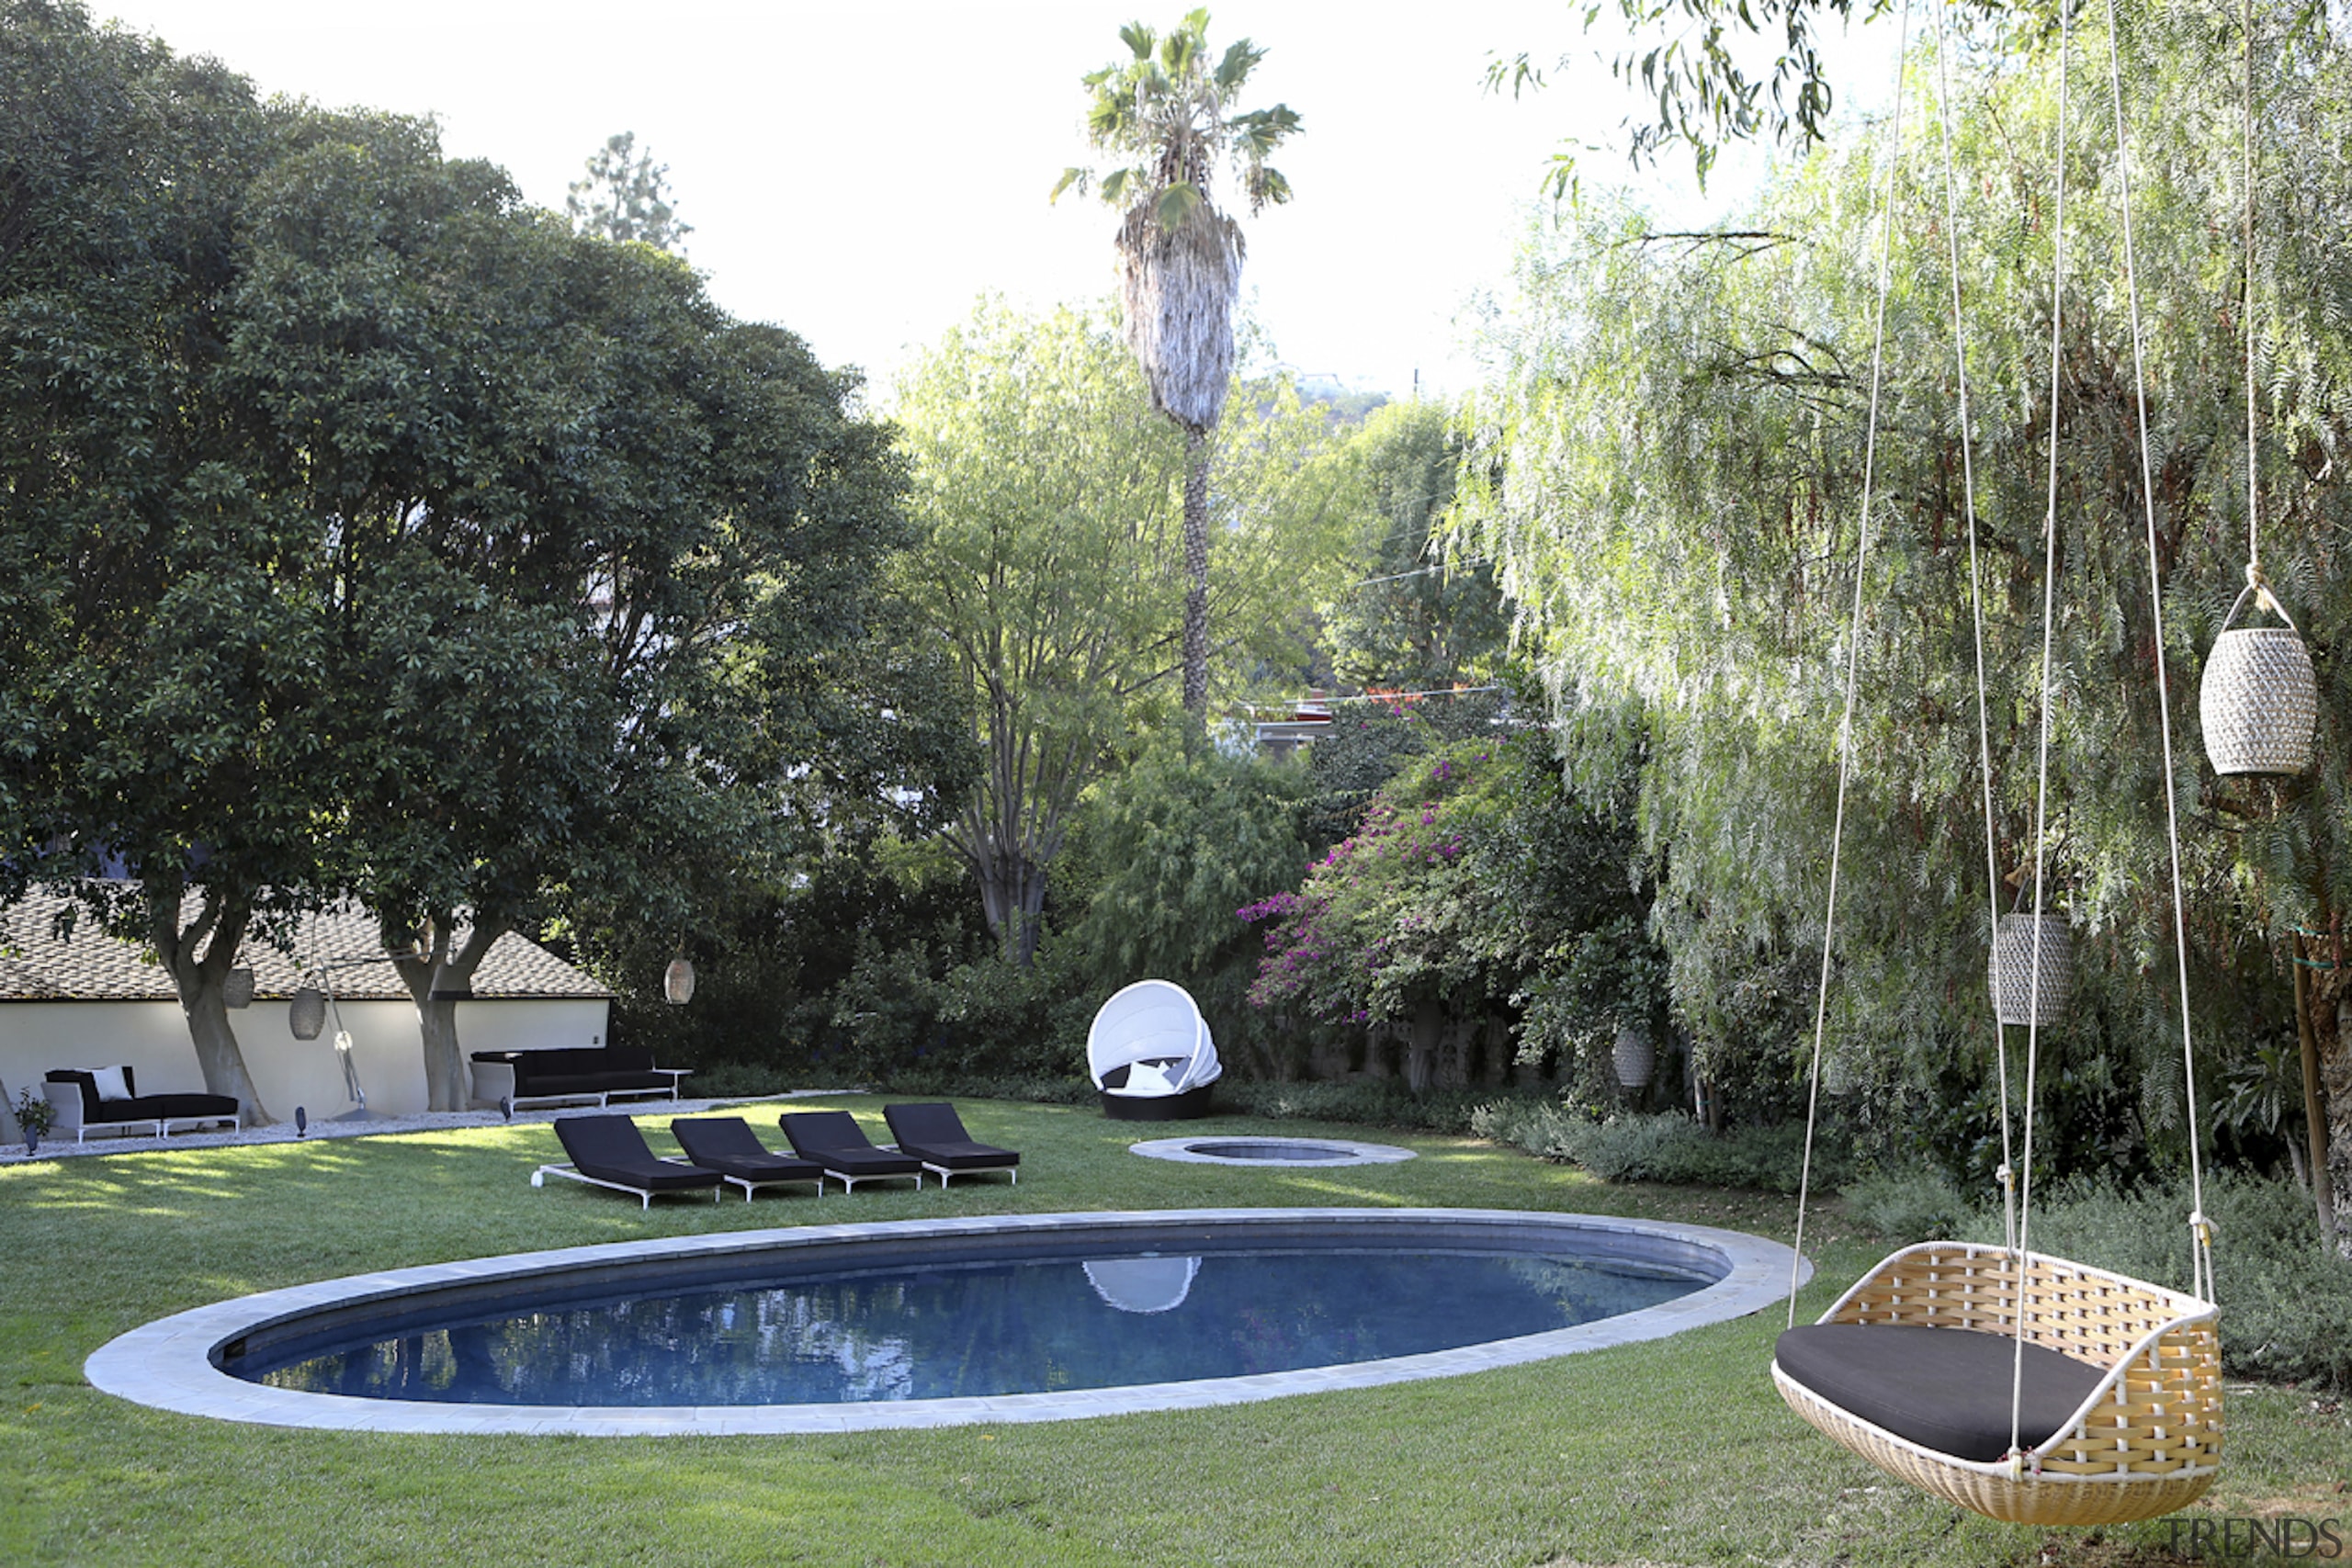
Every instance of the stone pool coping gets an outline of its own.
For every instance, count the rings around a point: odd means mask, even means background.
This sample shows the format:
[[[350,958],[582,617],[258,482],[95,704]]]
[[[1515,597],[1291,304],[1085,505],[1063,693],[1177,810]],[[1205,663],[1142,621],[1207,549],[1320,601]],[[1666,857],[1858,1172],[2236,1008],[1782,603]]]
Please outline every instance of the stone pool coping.
[[[1749,1314],[1780,1301],[1812,1270],[1784,1245],[1718,1227],[1532,1211],[1288,1208],[1076,1213],[828,1225],[653,1239],[481,1258],[352,1276],[267,1292],[190,1310],[131,1330],[96,1349],[84,1364],[88,1382],[103,1392],[154,1408],[268,1426],[377,1432],[608,1436],[802,1434],[1050,1420],[1223,1404],[1471,1373],[1650,1339]],[[1055,1393],[843,1404],[625,1407],[436,1404],[304,1393],[243,1382],[218,1369],[212,1359],[221,1347],[267,1325],[353,1301],[388,1302],[447,1287],[580,1269],[850,1242],[1005,1235],[1035,1237],[1077,1228],[1142,1231],[1180,1224],[1256,1223],[1369,1226],[1402,1221],[1458,1223],[1466,1232],[1534,1227],[1600,1235],[1611,1248],[1637,1258],[1646,1239],[1661,1260],[1704,1252],[1727,1267],[1717,1282],[1662,1305],[1580,1325],[1454,1349],[1367,1362],[1260,1375]]]
[[[1416,1157],[1415,1151],[1394,1145],[1343,1139],[1296,1137],[1276,1134],[1226,1134],[1149,1140],[1129,1145],[1129,1152],[1142,1156],[1182,1163],[1248,1168],[1316,1170],[1404,1162]],[[1340,1151],[1340,1157],[1297,1160],[1245,1157],[1200,1152],[1194,1146],[1207,1145],[1283,1145]]]

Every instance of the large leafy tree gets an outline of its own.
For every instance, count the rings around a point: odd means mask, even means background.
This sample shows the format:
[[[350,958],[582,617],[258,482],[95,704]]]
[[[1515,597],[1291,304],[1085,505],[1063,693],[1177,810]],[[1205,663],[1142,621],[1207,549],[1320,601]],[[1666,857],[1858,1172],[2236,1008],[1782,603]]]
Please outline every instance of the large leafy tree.
[[[1135,367],[1105,323],[1067,310],[1034,321],[985,303],[967,325],[950,333],[916,365],[900,386],[896,412],[914,475],[910,504],[925,541],[904,565],[905,589],[952,651],[973,692],[972,731],[984,758],[981,777],[947,834],[978,879],[988,922],[1006,949],[1024,958],[1035,950],[1047,874],[1081,793],[1114,760],[1121,739],[1158,700],[1174,666],[1178,593],[1161,564],[1183,455],[1171,432],[1147,411]]]
[[[83,911],[119,936],[150,944],[175,984],[208,1089],[237,1098],[248,1121],[267,1121],[229,1024],[222,991],[242,943],[317,887],[316,821],[334,806],[320,750],[328,709],[316,554],[277,457],[224,380],[226,321],[240,266],[237,228],[243,188],[276,156],[280,126],[236,76],[118,30],[93,28],[78,6],[13,0],[0,9],[0,882],[47,881],[78,893]]]
[[[1195,9],[1162,38],[1138,23],[1120,29],[1131,55],[1088,74],[1088,133],[1094,145],[1123,161],[1108,172],[1067,168],[1054,191],[1091,189],[1123,214],[1116,238],[1125,331],[1145,375],[1152,408],[1181,428],[1185,437],[1183,547],[1186,579],[1182,649],[1182,704],[1196,717],[1205,715],[1209,659],[1209,438],[1222,414],[1234,369],[1233,307],[1246,249],[1240,225],[1212,201],[1212,179],[1220,164],[1233,164],[1251,213],[1289,199],[1291,187],[1265,160],[1301,126],[1297,114],[1283,105],[1243,112],[1234,106],[1264,51],[1242,39],[1214,58],[1206,38],[1208,13]]]
[[[1867,396],[1878,178],[1897,143],[1889,127],[1841,157],[1818,156],[1771,190],[1737,239],[1659,242],[1637,212],[1598,207],[1531,244],[1515,333],[1478,408],[1466,536],[1492,555],[1578,731],[1571,766],[1590,771],[1644,755],[1643,818],[1664,878],[1657,913],[1682,1014],[1706,1052],[1736,1048],[1732,1004],[1792,951],[1817,950]],[[2192,675],[2242,581],[2246,431],[2237,227],[2244,200],[2235,86],[2207,69],[2215,48],[2236,50],[2236,6],[2193,4],[2128,12],[2123,39],[2158,542],[2183,807],[2193,987],[2208,1095],[2234,1057],[2292,1036],[2285,962],[2301,931],[2318,932],[2326,963],[2352,884],[2342,757],[2352,697],[2335,651],[2352,632],[2337,460],[2352,351],[2333,302],[2352,288],[2340,207],[2352,50],[2300,6],[2257,8],[2257,146],[2303,151],[2262,160],[2255,197],[2266,567],[2299,611],[2323,671],[2322,762],[2308,781],[2257,788],[2201,772]],[[1974,476],[1991,676],[1996,862],[2007,873],[2030,861],[2043,516],[2051,426],[2052,179],[2063,155],[2072,188],[2058,398],[2059,546],[2049,893],[2082,933],[2078,1000],[2043,1082],[2132,1085],[2099,1157],[2179,1146],[2183,1111],[2155,694],[2130,327],[2124,319],[2104,38],[2079,38],[2069,143],[2055,149],[2055,51],[1981,63],[1957,106],[1960,260],[1976,411]],[[1927,175],[1893,217],[1893,282],[1859,712],[1847,891],[1838,928],[1836,1036],[1896,1092],[1987,1075],[1986,882],[1977,790],[1967,540],[1939,179]],[[2331,968],[2317,976],[2339,1217],[2352,1208],[2352,1042]],[[1634,725],[1588,723],[1592,705],[1640,705]]]
[[[682,263],[645,247],[615,246],[522,209],[496,170],[441,158],[427,125],[363,116],[316,123],[249,204],[254,263],[236,351],[243,392],[282,444],[304,454],[302,501],[334,555],[334,673],[346,699],[334,764],[347,805],[334,835],[343,879],[369,901],[396,943],[423,938],[421,956],[400,964],[423,1021],[428,1086],[436,1109],[463,1105],[467,1080],[454,1007],[496,938],[556,916],[646,926],[683,942],[729,883],[782,879],[781,858],[814,845],[906,778],[902,738],[919,728],[868,651],[877,566],[904,538],[887,433],[849,412],[850,384],[825,372],[790,333],[729,320]]]

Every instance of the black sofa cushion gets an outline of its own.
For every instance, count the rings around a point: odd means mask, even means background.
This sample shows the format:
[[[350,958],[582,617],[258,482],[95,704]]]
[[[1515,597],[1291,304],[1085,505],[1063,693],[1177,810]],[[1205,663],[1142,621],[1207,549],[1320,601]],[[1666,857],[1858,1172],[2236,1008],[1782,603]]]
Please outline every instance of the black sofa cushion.
[[[654,1072],[650,1049],[622,1047],[571,1048],[473,1053],[473,1061],[510,1065],[514,1074],[514,1093],[517,1098],[607,1092],[617,1089],[667,1088],[672,1080]]]
[[[130,1100],[100,1100],[96,1093],[94,1073],[78,1069],[56,1069],[45,1073],[46,1082],[76,1084],[82,1095],[85,1125],[239,1114],[239,1102],[232,1097],[201,1093],[138,1094],[134,1072],[127,1064],[122,1069],[126,1085],[134,1094]]]
[[[1978,1462],[1999,1461],[2010,1449],[2014,1340],[2006,1335],[1916,1325],[1819,1324],[1787,1330],[1777,1339],[1775,1361],[1789,1377],[1849,1414],[1940,1454]],[[2107,1369],[2029,1343],[2024,1349],[2018,1442],[2030,1450],[2059,1432],[2105,1377]]]

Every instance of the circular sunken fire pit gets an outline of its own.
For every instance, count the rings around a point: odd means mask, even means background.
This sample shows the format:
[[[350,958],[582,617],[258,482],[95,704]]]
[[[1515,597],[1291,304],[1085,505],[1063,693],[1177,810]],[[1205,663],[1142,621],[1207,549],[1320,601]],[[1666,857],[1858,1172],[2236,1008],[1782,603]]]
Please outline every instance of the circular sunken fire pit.
[[[1413,1151],[1397,1146],[1345,1140],[1262,1135],[1229,1135],[1153,1140],[1131,1145],[1131,1152],[1144,1156],[1178,1162],[1259,1168],[1301,1166],[1322,1168],[1399,1163],[1416,1157]]]

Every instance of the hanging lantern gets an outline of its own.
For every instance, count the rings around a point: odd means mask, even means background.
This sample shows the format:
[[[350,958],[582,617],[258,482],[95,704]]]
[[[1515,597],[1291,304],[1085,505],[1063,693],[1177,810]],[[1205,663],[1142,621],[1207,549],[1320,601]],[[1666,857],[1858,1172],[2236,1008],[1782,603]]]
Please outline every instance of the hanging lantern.
[[[2013,913],[2001,916],[1990,959],[1991,989],[1996,1019],[2002,1024],[2055,1025],[2063,1016],[2073,982],[2072,938],[2064,916]],[[2035,984],[2035,937],[2039,926],[2041,944],[2038,993]]]
[[[288,1012],[289,1026],[295,1038],[305,1041],[315,1040],[322,1032],[326,1017],[326,999],[320,987],[306,985],[298,989],[291,998]]]
[[[231,970],[225,978],[223,986],[223,1000],[226,1007],[232,1009],[243,1009],[251,1007],[255,990],[255,978],[254,970],[248,966]]]
[[[1833,1048],[1826,1056],[1821,1070],[1821,1089],[1831,1097],[1842,1097],[1852,1092],[1859,1086],[1860,1071],[1855,1051],[1846,1047]]]
[[[2290,622],[2285,626],[2226,628],[2218,637],[2200,680],[2199,706],[2205,748],[2216,773],[2222,775],[2298,775],[2311,770],[2318,705],[2315,673],[2307,648]],[[2258,594],[2261,604],[2286,618],[2268,589],[2257,581],[2242,592],[2230,615],[2233,620],[2248,594]]]
[[[1628,1089],[1638,1089],[1648,1086],[1654,1074],[1656,1055],[1654,1045],[1645,1032],[1627,1025],[1617,1032],[1612,1053],[1615,1074],[1621,1085]]]
[[[682,955],[673,960],[666,968],[663,978],[663,990],[666,1000],[673,1005],[683,1005],[690,1001],[695,988],[695,971],[690,960]]]

